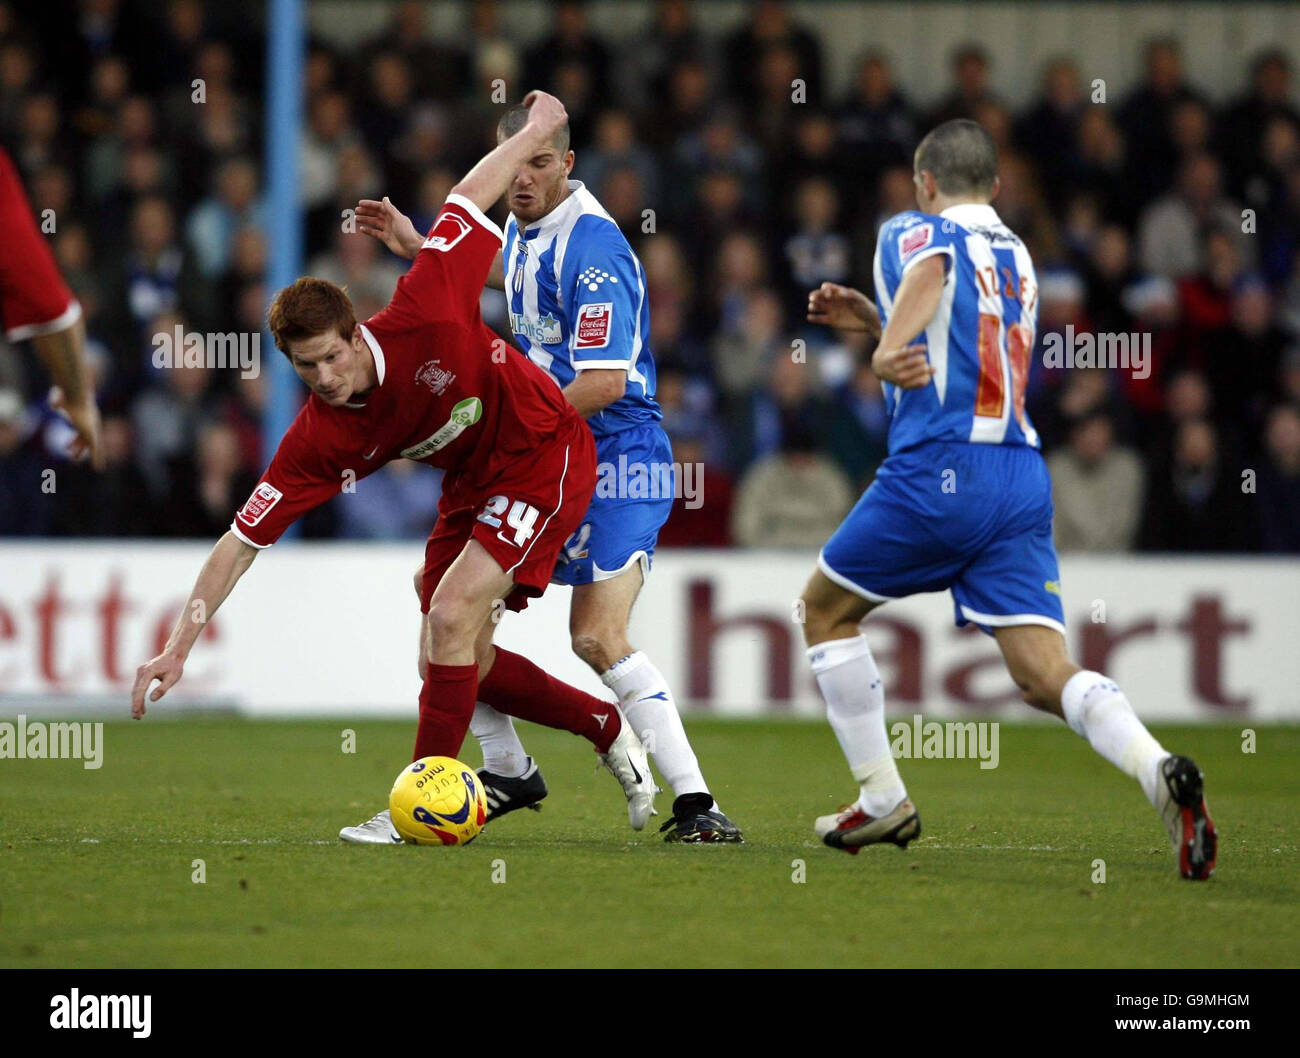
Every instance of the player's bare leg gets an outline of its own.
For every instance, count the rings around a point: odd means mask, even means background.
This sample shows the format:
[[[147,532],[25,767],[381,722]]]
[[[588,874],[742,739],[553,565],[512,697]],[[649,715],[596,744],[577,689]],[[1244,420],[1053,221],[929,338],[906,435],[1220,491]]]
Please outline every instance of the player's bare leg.
[[[884,695],[881,677],[859,624],[879,603],[838,586],[819,569],[813,573],[801,597],[805,639],[812,668],[827,705],[827,715],[860,790],[858,799],[838,812],[817,818],[814,829],[825,844],[854,854],[864,845],[889,841],[903,848],[920,833],[919,815],[909,799],[892,754],[884,719]]]
[[[1182,877],[1197,880],[1208,878],[1213,872],[1217,850],[1217,833],[1203,796],[1203,777],[1192,759],[1168,753],[1140,722],[1126,696],[1115,683],[1099,673],[1080,669],[1069,660],[1063,635],[1055,629],[1036,625],[1022,625],[993,630],[1011,676],[1029,705],[1063,718],[1075,732],[1087,738],[1099,754],[1138,781],[1167,828]]]
[[[724,842],[739,843],[744,839],[739,829],[724,815],[709,790],[687,736],[671,690],[665,678],[648,657],[629,642],[628,631],[631,611],[645,580],[641,561],[635,561],[618,576],[574,586],[570,614],[570,633],[573,650],[617,697],[634,730],[674,792],[673,817],[660,828],[668,841],[692,843]]]
[[[473,710],[479,680],[477,658],[480,637],[490,621],[496,600],[506,597],[514,583],[482,545],[472,538],[443,576],[433,594],[422,628],[425,655],[424,682],[420,696],[420,715],[413,758],[457,755]],[[401,844],[386,807],[365,823],[339,831],[342,841],[357,844]]]

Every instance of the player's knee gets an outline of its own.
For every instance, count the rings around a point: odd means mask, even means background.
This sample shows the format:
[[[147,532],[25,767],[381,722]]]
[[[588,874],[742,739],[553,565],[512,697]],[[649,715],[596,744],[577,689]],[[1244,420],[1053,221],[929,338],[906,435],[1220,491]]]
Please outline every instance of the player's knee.
[[[571,636],[571,646],[575,655],[597,671],[604,671],[612,662],[607,657],[609,651],[607,646],[608,636],[597,628],[575,630]]]
[[[435,600],[428,612],[426,645],[430,652],[437,646],[450,648],[466,642],[473,642],[477,629],[473,626],[473,608],[465,601],[454,599]]]
[[[1054,660],[1040,659],[1030,659],[1019,663],[1011,668],[1011,677],[1021,691],[1022,699],[1029,705],[1040,710],[1054,711],[1059,700],[1061,680],[1058,666]]]
[[[806,592],[799,598],[799,604],[805,641],[810,645],[821,642],[833,637],[833,630],[837,623],[836,617],[825,604],[824,600],[820,600],[816,595]]]

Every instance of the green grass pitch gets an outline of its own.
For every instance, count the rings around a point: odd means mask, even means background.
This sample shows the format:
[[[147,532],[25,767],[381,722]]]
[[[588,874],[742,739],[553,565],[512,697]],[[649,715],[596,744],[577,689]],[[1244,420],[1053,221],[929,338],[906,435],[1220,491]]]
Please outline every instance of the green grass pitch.
[[[1136,787],[1062,726],[1002,726],[999,767],[982,771],[973,759],[900,762],[925,830],[908,851],[876,846],[853,858],[816,843],[810,821],[850,797],[853,786],[825,723],[690,721],[689,731],[721,805],[746,831],[744,847],[666,847],[653,830],[631,832],[618,786],[579,739],[525,725],[520,730],[551,785],[542,813],[512,813],[466,848],[344,847],[334,835],[380,808],[412,742],[411,723],[257,722],[224,717],[161,719],[158,708],[144,723],[107,723],[103,767],[87,771],[79,761],[0,760],[0,965],[11,967],[379,966],[958,966],[1295,966],[1300,963],[1300,872],[1298,868],[1300,728],[1260,728],[1255,753],[1243,753],[1240,726],[1156,730],[1157,738],[1200,762],[1221,836],[1218,873],[1205,885],[1178,878],[1162,827]],[[356,753],[342,753],[344,727],[356,731]],[[1105,861],[1105,883],[1094,882],[1095,860]],[[196,858],[204,861],[206,882],[194,882]]]

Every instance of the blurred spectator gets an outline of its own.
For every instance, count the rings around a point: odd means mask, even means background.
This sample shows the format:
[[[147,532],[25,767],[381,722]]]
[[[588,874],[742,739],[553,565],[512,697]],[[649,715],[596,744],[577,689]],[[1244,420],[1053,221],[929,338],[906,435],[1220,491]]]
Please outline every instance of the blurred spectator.
[[[672,67],[686,60],[708,60],[710,46],[694,22],[694,7],[686,0],[655,0],[652,23],[638,40],[636,47],[620,56],[615,76],[618,81],[620,98],[629,99],[638,111],[650,109],[667,96]]]
[[[16,390],[0,388],[0,536],[38,536],[47,532],[54,501],[47,485],[46,467],[39,444],[34,439],[21,396]]]
[[[583,71],[579,75],[585,82],[592,97],[603,100],[609,97],[611,56],[608,46],[589,26],[586,5],[580,0],[557,0],[552,7],[553,19],[550,34],[525,52],[524,79],[528,86],[541,88],[566,98],[560,81],[565,67],[574,67]]]
[[[437,504],[441,493],[441,473],[405,459],[398,459],[355,483],[355,492],[344,492],[333,502],[342,536],[349,539],[392,540],[425,538],[436,517]]]
[[[1249,250],[1241,233],[1241,208],[1221,195],[1220,165],[1211,155],[1203,153],[1190,157],[1181,166],[1176,190],[1152,203],[1142,214],[1139,221],[1139,253],[1144,271],[1177,278],[1200,271],[1205,265],[1202,249],[1201,233],[1208,227],[1234,232],[1243,255]]]
[[[1268,416],[1265,436],[1267,460],[1259,475],[1257,508],[1259,512],[1262,550],[1270,552],[1300,553],[1300,408],[1293,403],[1276,406]]]
[[[737,488],[732,517],[732,537],[739,547],[800,548],[817,547],[828,538],[848,511],[855,499],[850,482],[830,459],[818,453],[816,437],[802,424],[794,424],[784,432],[780,449],[771,455],[760,458],[745,472]]]
[[[673,364],[667,363],[659,372],[655,397],[662,411],[662,426],[674,444],[680,439],[691,441],[704,450],[704,460],[715,465],[722,463],[726,457],[726,438],[715,413],[713,393],[707,383],[689,377]]]
[[[673,440],[674,461],[679,465],[677,492],[668,520],[658,535],[658,547],[727,547],[732,545],[730,529],[733,503],[734,487],[729,476],[707,457],[705,444],[697,437],[677,435]]]
[[[160,313],[174,311],[183,308],[202,309],[202,296],[197,286],[190,261],[177,238],[173,209],[166,199],[155,194],[141,198],[132,211],[130,222],[130,238],[124,267],[118,281],[122,286],[114,295],[114,299],[127,313],[124,336],[134,345],[144,337],[146,324]]]
[[[1179,103],[1190,100],[1203,103],[1202,97],[1185,81],[1180,46],[1172,37],[1149,40],[1145,48],[1145,75],[1143,80],[1120,105],[1119,121],[1129,144],[1131,170],[1141,176],[1144,196],[1149,198],[1165,190],[1178,164],[1178,156],[1172,135],[1172,116]]]
[[[1139,207],[1139,194],[1134,188],[1129,173],[1130,162],[1127,145],[1121,130],[1107,109],[1092,105],[1083,111],[1079,121],[1077,155],[1080,162],[1071,173],[1062,174],[1070,189],[1091,192],[1101,204],[1103,215],[1130,226]]]
[[[840,201],[838,191],[830,181],[813,177],[794,188],[794,229],[784,242],[782,255],[786,285],[787,311],[793,319],[806,307],[808,292],[824,281],[846,284],[851,280],[851,244],[839,228]]]
[[[769,288],[757,288],[745,295],[743,301],[729,316],[730,321],[721,328],[714,340],[711,351],[713,373],[722,394],[729,399],[741,399],[759,385],[770,364],[783,356],[788,359],[790,348],[786,343],[783,326],[784,312],[781,298]]]
[[[136,440],[136,460],[153,499],[160,503],[182,485],[177,475],[185,473],[187,459],[195,447],[201,425],[213,415],[213,405],[209,395],[210,380],[208,368],[180,365],[160,371],[158,379],[147,386],[133,404],[131,412],[133,430]]]
[[[848,95],[836,112],[838,137],[842,149],[849,158],[861,184],[874,185],[880,171],[887,166],[898,165],[910,168],[912,153],[919,139],[915,117],[905,98],[894,83],[892,65],[883,53],[871,51],[858,60],[854,79]]]
[[[1055,545],[1059,551],[1129,551],[1134,545],[1142,513],[1144,474],[1140,459],[1134,451],[1116,445],[1112,420],[1104,411],[1094,411],[1073,422],[1067,446],[1054,452],[1047,461],[1053,484],[1054,526]]]
[[[647,114],[643,121],[643,131],[650,145],[658,149],[666,148],[683,135],[698,129],[715,106],[714,84],[710,68],[702,58],[692,57],[680,61],[671,69],[666,100]]]
[[[357,320],[364,320],[387,304],[406,269],[383,251],[379,242],[359,232],[347,233],[340,228],[335,233],[331,251],[314,257],[308,264],[308,273],[346,288],[355,307]]]
[[[781,76],[790,75],[784,82],[787,102],[794,87],[792,81],[797,78],[803,81],[807,93],[806,102],[816,105],[822,100],[822,64],[821,45],[815,35],[794,21],[782,0],[758,0],[749,9],[749,21],[728,37],[724,45],[727,90],[738,104],[747,105],[759,95],[764,62],[769,56],[780,54]]]
[[[950,74],[953,86],[933,111],[927,124],[931,128],[946,121],[958,118],[976,119],[977,106],[985,102],[998,102],[990,86],[990,66],[988,57],[983,47],[976,43],[968,42],[955,49],[950,58]]]
[[[824,442],[829,419],[826,401],[814,389],[816,379],[814,365],[794,360],[787,347],[762,365],[765,376],[760,388],[732,406],[730,455],[733,469],[786,450],[790,436],[797,437],[800,444]]]
[[[1295,128],[1300,126],[1300,113],[1290,102],[1292,71],[1290,60],[1282,49],[1269,49],[1256,56],[1251,65],[1249,90],[1231,103],[1223,115],[1222,130],[1222,154],[1228,161],[1230,186],[1234,193],[1252,202],[1248,187],[1251,176],[1260,170],[1265,129],[1274,120],[1281,119]]]
[[[1044,70],[1040,97],[1034,106],[1016,123],[1015,140],[1018,148],[1033,158],[1043,178],[1047,196],[1054,208],[1061,209],[1072,174],[1082,165],[1077,142],[1080,120],[1087,104],[1078,68],[1072,59],[1061,57],[1051,61]]]
[[[887,432],[890,418],[880,381],[871,369],[868,357],[856,363],[848,381],[835,392],[829,428],[829,451],[852,484],[860,489],[866,486],[887,454]]]
[[[133,439],[130,421],[119,415],[108,415],[103,418],[102,433],[105,467],[98,473],[85,464],[70,464],[58,471],[58,498],[51,533],[60,536],[140,537],[172,534],[172,530],[160,517],[159,508],[152,502],[143,477],[133,461]],[[235,507],[226,512],[227,526]]]
[[[223,422],[207,421],[198,428],[193,458],[177,458],[170,468],[167,494],[161,505],[163,530],[170,535],[197,537],[216,537],[225,532],[233,516],[255,487],[260,475],[249,472],[242,464],[239,432]]]
[[[1224,464],[1217,429],[1206,419],[1194,418],[1181,422],[1174,436],[1172,459],[1165,470],[1158,470],[1151,479],[1146,497],[1141,541],[1144,550],[1218,552],[1243,549],[1252,542],[1252,529],[1238,469]]]
[[[1287,340],[1285,332],[1273,322],[1272,298],[1264,284],[1258,278],[1248,277],[1234,286],[1230,304],[1230,323],[1218,337],[1217,344],[1209,349],[1205,359],[1208,378],[1224,417],[1243,426],[1257,428],[1262,424],[1264,409],[1273,380],[1277,377]]]
[[[470,58],[460,43],[446,38],[432,38],[425,21],[428,5],[417,0],[403,0],[392,6],[392,21],[382,34],[370,42],[363,53],[368,61],[375,55],[386,54],[401,60],[404,76],[414,76],[413,87],[419,96],[449,101],[463,91],[470,77]]]
[[[643,197],[637,208],[659,205],[658,169],[653,154],[637,143],[633,116],[626,110],[612,108],[602,112],[596,123],[594,143],[575,163],[575,175],[588,185],[599,200],[606,202],[606,182],[613,170],[628,169],[635,173]]]
[[[227,267],[236,230],[245,225],[264,228],[266,220],[265,206],[258,194],[257,165],[249,158],[232,158],[222,164],[215,174],[213,194],[198,204],[190,215],[187,224],[188,241],[200,273],[209,278],[219,276]]]

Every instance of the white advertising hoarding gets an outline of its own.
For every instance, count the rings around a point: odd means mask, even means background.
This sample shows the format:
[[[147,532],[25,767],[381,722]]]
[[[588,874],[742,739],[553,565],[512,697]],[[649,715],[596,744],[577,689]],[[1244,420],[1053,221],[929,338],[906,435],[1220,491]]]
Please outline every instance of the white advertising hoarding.
[[[1300,563],[1284,560],[1125,557],[1064,559],[1062,577],[1070,649],[1077,663],[1106,672],[1123,686],[1142,716],[1156,721],[1300,722]],[[280,544],[260,556],[204,633],[176,690],[153,709],[231,705],[254,715],[367,714],[414,715],[419,688],[416,670],[418,608],[410,577],[422,554],[420,545],[301,544]],[[209,549],[201,544],[132,543],[0,544],[0,713],[121,709],[123,716],[136,665],[158,652]],[[820,715],[823,709],[806,664],[795,602],[814,562],[813,552],[662,552],[633,617],[633,642],[658,662],[685,709],[720,715]],[[975,630],[954,628],[950,598],[944,593],[887,604],[867,621],[867,635],[884,676],[890,713],[1015,718],[1028,714],[1005,673],[992,640]],[[554,588],[522,614],[507,614],[497,641],[532,658],[552,673],[605,697],[605,689],[568,649],[568,589]]]

